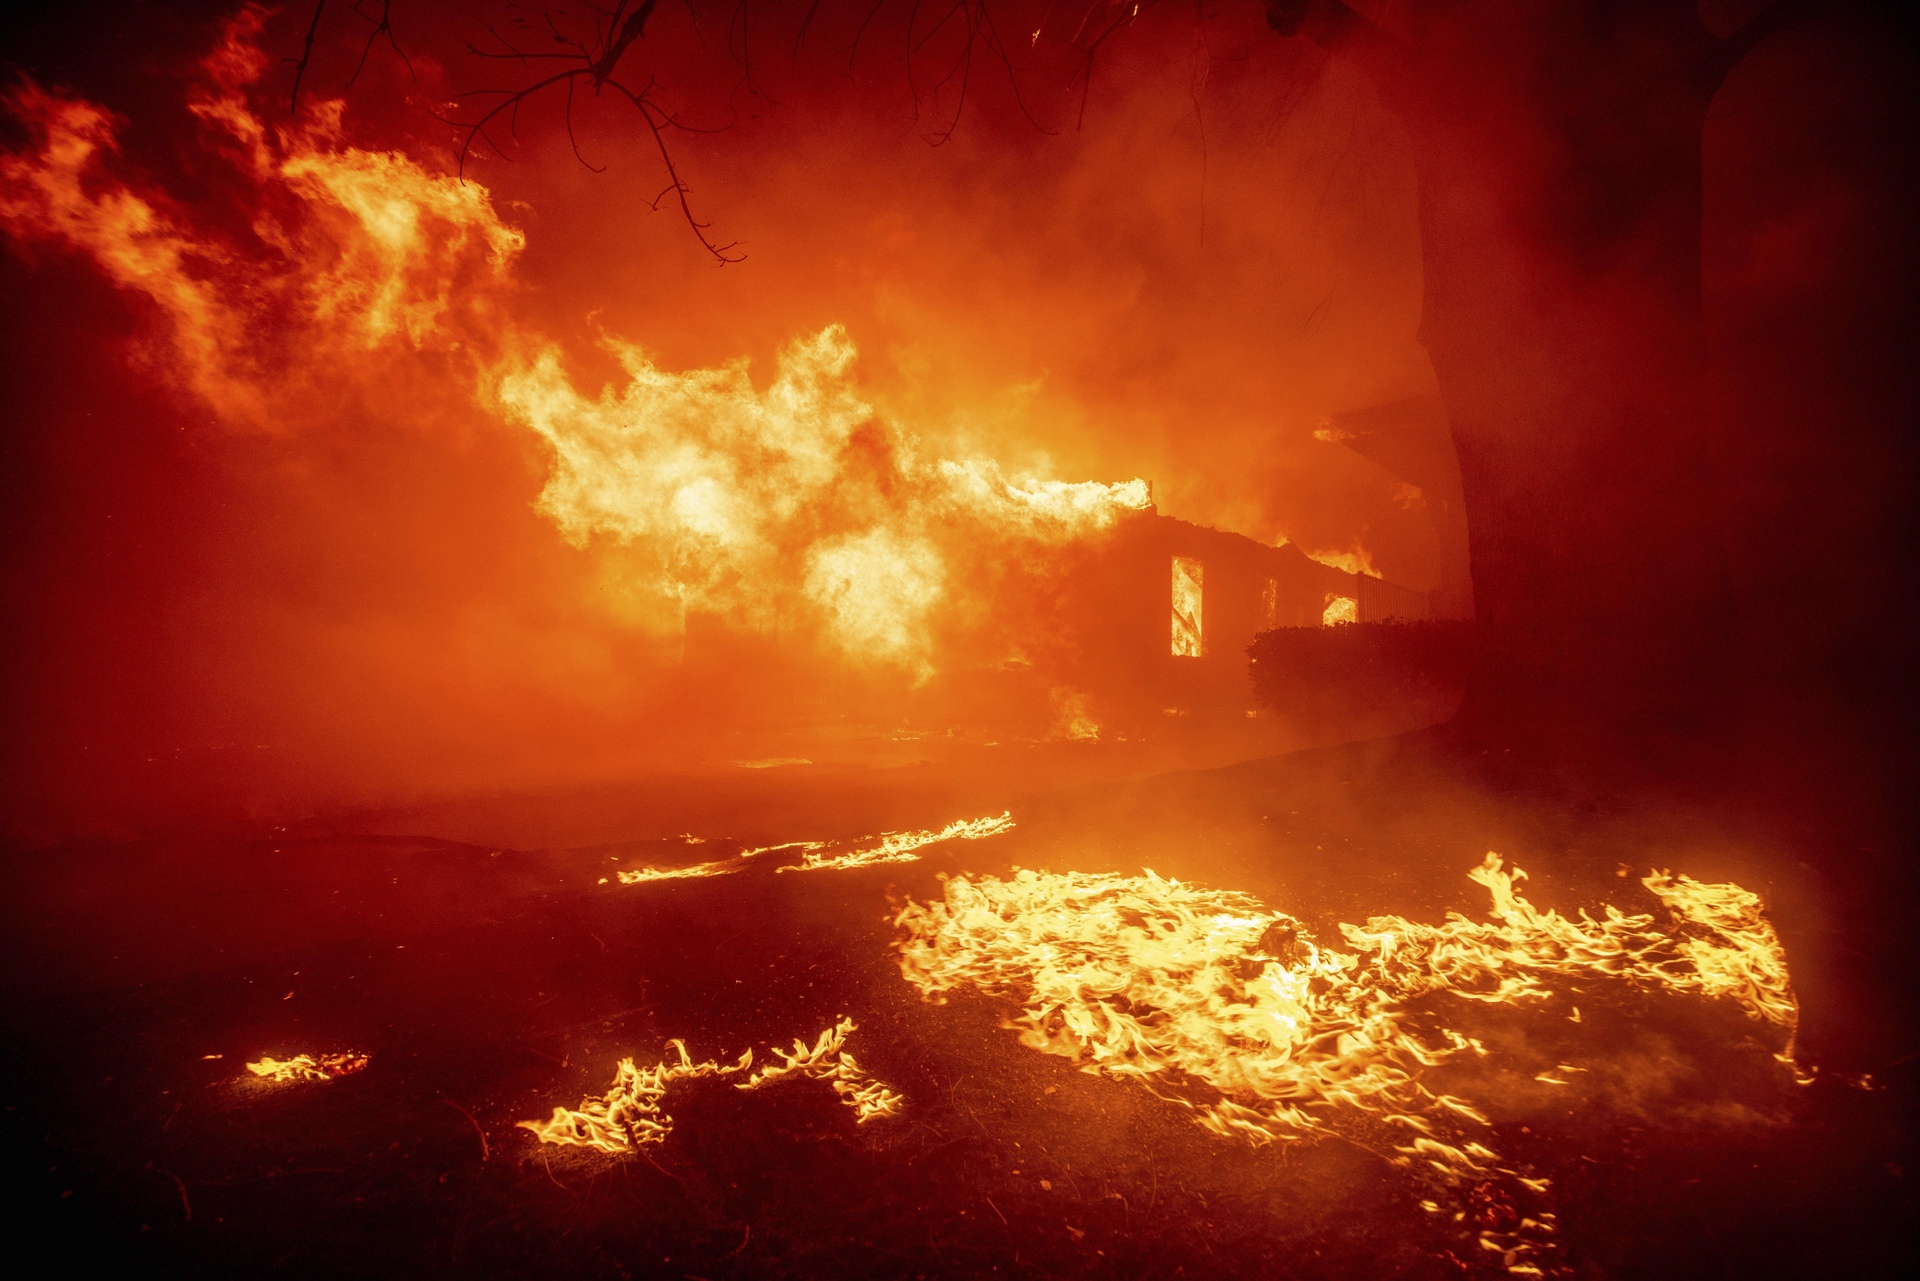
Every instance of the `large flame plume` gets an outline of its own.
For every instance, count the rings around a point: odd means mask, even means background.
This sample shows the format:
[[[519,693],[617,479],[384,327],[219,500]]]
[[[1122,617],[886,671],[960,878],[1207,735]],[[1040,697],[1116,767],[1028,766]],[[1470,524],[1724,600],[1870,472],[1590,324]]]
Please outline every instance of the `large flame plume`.
[[[504,220],[488,190],[399,153],[351,146],[341,103],[322,103],[288,126],[269,126],[248,102],[270,61],[255,45],[264,16],[249,8],[231,22],[190,103],[206,140],[245,196],[245,228],[227,226],[125,173],[116,155],[117,122],[100,108],[28,84],[6,103],[32,142],[0,160],[0,223],[19,239],[59,244],[88,255],[115,284],[150,301],[159,321],[144,362],[237,429],[271,433],[297,428],[319,404],[369,407],[414,429],[475,423],[532,431],[549,451],[549,474],[535,505],[571,544],[600,547],[611,569],[621,621],[671,635],[693,610],[718,615],[734,628],[802,634],[831,652],[927,677],[939,667],[942,629],[962,625],[1002,564],[1036,548],[1085,537],[1150,504],[1145,482],[1076,483],[1007,472],[994,460],[959,456],[923,431],[882,419],[861,394],[855,343],[837,324],[791,341],[768,385],[756,388],[745,362],[679,372],[664,370],[639,342],[604,333],[600,344],[623,378],[596,391],[581,389],[570,352],[515,313],[524,233]]]

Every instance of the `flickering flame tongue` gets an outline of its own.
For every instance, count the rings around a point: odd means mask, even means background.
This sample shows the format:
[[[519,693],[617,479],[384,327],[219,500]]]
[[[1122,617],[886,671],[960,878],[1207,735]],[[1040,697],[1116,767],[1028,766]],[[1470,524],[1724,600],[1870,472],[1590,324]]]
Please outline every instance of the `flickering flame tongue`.
[[[245,1065],[250,1074],[268,1084],[288,1084],[302,1082],[328,1081],[359,1072],[367,1066],[370,1056],[352,1052],[317,1054],[302,1053],[283,1061],[269,1055]]]
[[[680,1040],[669,1041],[675,1057],[641,1070],[630,1057],[620,1060],[614,1083],[605,1094],[584,1100],[578,1109],[555,1108],[549,1120],[518,1122],[544,1143],[589,1147],[610,1154],[622,1154],[648,1144],[663,1142],[672,1130],[673,1118],[661,1108],[668,1090],[677,1082],[711,1076],[728,1076],[746,1071],[753,1061],[751,1049],[730,1065],[709,1060],[695,1063]],[[792,1051],[772,1051],[782,1062],[764,1067],[734,1088],[754,1092],[792,1077],[827,1081],[842,1104],[852,1110],[857,1124],[901,1114],[904,1097],[866,1073],[843,1045],[857,1025],[848,1017],[824,1030],[811,1046],[797,1038]]]

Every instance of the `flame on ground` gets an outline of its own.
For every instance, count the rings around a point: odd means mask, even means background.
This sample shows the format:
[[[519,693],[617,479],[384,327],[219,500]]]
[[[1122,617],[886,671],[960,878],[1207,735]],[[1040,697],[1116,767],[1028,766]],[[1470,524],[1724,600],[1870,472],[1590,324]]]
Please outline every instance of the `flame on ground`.
[[[1432,1091],[1422,1080],[1428,1069],[1482,1047],[1455,1029],[1415,1030],[1407,1007],[1416,997],[1438,992],[1473,1001],[1509,1003],[1547,998],[1552,976],[1604,976],[1643,986],[1728,999],[1791,1036],[1798,1016],[1779,939],[1748,891],[1655,873],[1644,880],[1676,918],[1672,927],[1608,906],[1600,919],[1539,911],[1515,890],[1523,874],[1492,854],[1469,875],[1493,894],[1492,921],[1475,921],[1453,912],[1437,927],[1389,915],[1342,927],[1346,951],[1312,941],[1297,921],[1241,893],[1204,889],[1154,875],[1018,872],[1012,879],[951,877],[943,901],[909,904],[897,917],[902,974],[930,999],[962,987],[1013,997],[1023,1005],[1013,1022],[1023,1045],[1074,1059],[1092,1071],[1138,1080],[1195,1109],[1203,1127],[1262,1143],[1327,1133],[1344,1112],[1365,1113],[1411,1139],[1394,1147],[1400,1155],[1452,1179],[1490,1169],[1496,1154],[1463,1135],[1488,1124],[1475,1103]]]
[[[778,866],[775,871],[849,870],[881,864],[918,861],[920,848],[950,840],[978,840],[1010,831],[1015,825],[1009,810],[1001,815],[954,821],[939,829],[881,833],[877,844],[839,854],[821,854],[839,842],[819,840],[790,842],[744,849],[732,857],[712,860],[679,868],[646,867],[614,873],[620,885],[628,885],[729,875],[745,870],[749,860],[771,853],[798,852],[802,861]]]
[[[779,867],[778,872],[852,869],[882,864],[917,861],[920,856],[917,851],[927,846],[950,840],[980,840],[1012,830],[1014,823],[1009,810],[998,817],[984,817],[970,821],[957,819],[942,829],[883,833],[879,845],[832,856],[809,851],[800,863]]]
[[[619,883],[626,885],[668,880],[726,875],[742,870],[745,865],[737,860],[722,859],[710,861],[676,869],[661,869],[650,867],[629,871],[615,872]]]
[[[965,987],[1018,1001],[1009,1025],[1030,1048],[1071,1058],[1085,1070],[1131,1080],[1196,1111],[1198,1123],[1217,1134],[1263,1144],[1340,1133],[1466,1197],[1503,1201],[1511,1228],[1478,1230],[1477,1241],[1512,1275],[1539,1276],[1557,1226],[1552,1212],[1512,1208],[1516,1197],[1544,1195],[1549,1182],[1506,1165],[1485,1142],[1491,1122],[1476,1103],[1429,1087],[1428,1070],[1485,1047],[1458,1030],[1415,1017],[1415,999],[1437,993],[1477,1002],[1515,1003],[1548,999],[1553,977],[1591,976],[1737,1002],[1749,1017],[1784,1031],[1788,1062],[1797,1015],[1783,949],[1755,894],[1734,885],[1710,885],[1656,871],[1642,881],[1672,914],[1671,926],[1608,905],[1599,920],[1583,911],[1573,920],[1534,907],[1515,888],[1525,875],[1492,853],[1469,875],[1492,893],[1491,921],[1475,921],[1453,912],[1438,926],[1388,915],[1340,928],[1347,951],[1316,943],[1293,918],[1241,893],[1204,889],[1154,875],[1017,872],[1011,879],[951,877],[942,902],[910,903],[896,918],[902,974],[930,1000]],[[1562,1087],[1577,1065],[1562,1064],[1534,1079]]]
[[[328,1081],[364,1070],[369,1061],[369,1055],[350,1052],[317,1055],[302,1053],[284,1061],[267,1055],[258,1060],[246,1063],[246,1068],[254,1077],[267,1084],[288,1084],[301,1082]]]
[[[762,1068],[738,1089],[756,1090],[792,1074],[827,1081],[844,1104],[854,1111],[857,1124],[902,1113],[904,1097],[867,1074],[843,1048],[846,1037],[857,1025],[849,1018],[842,1018],[837,1024],[823,1031],[811,1047],[796,1037],[793,1051],[773,1050],[784,1062]]]
[[[590,1147],[609,1154],[624,1154],[644,1145],[663,1142],[672,1129],[674,1119],[661,1108],[668,1089],[679,1081],[744,1072],[753,1064],[751,1048],[731,1065],[711,1060],[695,1063],[681,1040],[667,1042],[675,1056],[641,1070],[630,1057],[619,1061],[614,1083],[605,1094],[584,1099],[578,1109],[555,1108],[550,1120],[517,1122],[544,1143]],[[797,1038],[792,1052],[775,1049],[782,1062],[762,1069],[734,1088],[754,1091],[793,1076],[827,1081],[842,1103],[854,1111],[856,1124],[902,1113],[904,1097],[867,1074],[844,1048],[846,1038],[857,1026],[851,1018],[843,1018],[820,1034],[812,1046]]]

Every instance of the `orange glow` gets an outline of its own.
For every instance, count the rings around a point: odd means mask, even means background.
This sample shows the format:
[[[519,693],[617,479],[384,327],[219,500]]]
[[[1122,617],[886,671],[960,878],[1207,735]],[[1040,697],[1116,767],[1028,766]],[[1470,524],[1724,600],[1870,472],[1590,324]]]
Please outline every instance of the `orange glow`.
[[[113,123],[99,109],[28,88],[11,105],[37,132],[37,151],[4,159],[10,194],[0,213],[16,230],[86,250],[118,284],[152,298],[169,322],[165,364],[228,422],[271,431],[301,419],[308,399],[382,385],[408,355],[436,353],[465,381],[457,396],[537,435],[550,448],[551,471],[536,505],[570,544],[615,548],[626,621],[658,632],[678,632],[689,610],[710,610],[747,629],[811,622],[845,655],[927,676],[935,670],[930,614],[953,592],[954,561],[1007,541],[1044,546],[1086,536],[1151,503],[1145,482],[1075,483],[1005,470],[994,460],[942,458],[940,443],[878,418],[857,387],[855,343],[838,324],[788,343],[767,389],[754,387],[745,362],[672,373],[634,342],[603,334],[601,345],[626,378],[592,396],[577,389],[560,345],[515,319],[508,305],[525,236],[500,219],[486,186],[433,174],[402,154],[344,146],[337,103],[299,127],[271,129],[250,111],[241,93],[264,67],[243,21],[214,61],[219,76],[194,106],[218,146],[259,185],[263,202],[292,212],[260,215],[252,230],[277,252],[271,260],[247,260],[101,172],[113,144]]]

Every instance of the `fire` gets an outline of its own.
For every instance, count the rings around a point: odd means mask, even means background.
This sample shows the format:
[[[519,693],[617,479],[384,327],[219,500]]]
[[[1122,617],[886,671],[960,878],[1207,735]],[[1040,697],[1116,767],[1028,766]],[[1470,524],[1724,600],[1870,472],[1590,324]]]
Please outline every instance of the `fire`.
[[[1172,558],[1171,655],[1178,657],[1200,657],[1204,654],[1203,607],[1204,566],[1201,561],[1177,555]]]
[[[901,1114],[905,1097],[868,1075],[843,1047],[847,1036],[856,1026],[852,1019],[844,1018],[822,1032],[811,1047],[796,1037],[793,1051],[773,1050],[784,1062],[762,1068],[737,1089],[756,1090],[792,1074],[827,1081],[841,1101],[855,1112],[856,1124]]]
[[[1358,622],[1358,603],[1355,598],[1329,594],[1321,622],[1325,626]]]
[[[787,346],[769,388],[756,391],[744,364],[678,373],[661,370],[637,347],[610,338],[605,344],[627,373],[627,386],[590,399],[576,390],[555,348],[503,374],[492,392],[501,416],[537,431],[552,447],[556,467],[538,503],[569,541],[583,548],[598,539],[638,550],[667,616],[701,608],[759,627],[796,615],[814,618],[842,653],[928,675],[934,671],[931,619],[984,547],[1007,544],[1049,545],[1091,535],[1151,503],[1144,480],[1105,485],[1006,476],[997,463],[932,458],[928,442],[899,425],[882,423],[859,395],[854,370],[859,352],[844,328],[831,326]]]
[[[269,64],[253,43],[264,15],[249,8],[232,20],[224,43],[208,58],[189,105],[206,130],[206,143],[250,189],[252,246],[194,220],[162,192],[142,190],[113,173],[117,123],[101,108],[29,85],[7,97],[6,108],[33,140],[28,150],[0,158],[0,223],[17,236],[65,245],[88,254],[110,281],[154,303],[164,336],[146,358],[232,425],[272,431],[300,418],[317,395],[337,398],[423,353],[465,362],[500,338],[501,304],[525,237],[498,218],[486,189],[434,173],[403,154],[367,152],[344,144],[339,103],[314,112],[301,125],[270,131],[251,111],[244,97]]]
[[[1664,870],[1646,877],[1643,883],[1672,910],[1703,929],[1681,940],[1680,949],[1693,972],[1689,977],[1684,970],[1667,979],[1676,989],[1688,985],[1705,996],[1733,998],[1755,1016],[1790,1030],[1797,1026],[1797,1010],[1783,948],[1773,927],[1762,914],[1759,896],[1734,884],[1703,884],[1685,876],[1674,878]],[[1793,1062],[1791,1040],[1778,1056],[1785,1062]]]
[[[840,855],[826,855],[808,852],[801,863],[779,867],[778,871],[844,870],[882,864],[917,861],[920,856],[916,851],[930,845],[950,840],[980,840],[1010,831],[1015,826],[1009,810],[1001,815],[970,820],[956,820],[942,829],[883,833],[879,844]]]
[[[667,880],[705,877],[729,874],[743,869],[744,863],[734,860],[715,860],[676,869],[660,869],[648,867],[631,871],[617,871],[615,875],[620,884],[628,885]]]
[[[1308,552],[1309,558],[1319,563],[1353,574],[1377,578],[1383,577],[1373,564],[1369,550],[1363,545],[1356,543],[1349,549],[1336,549]]]
[[[317,1055],[302,1053],[284,1061],[265,1055],[259,1060],[246,1063],[246,1069],[262,1082],[275,1085],[332,1080],[359,1072],[369,1063],[369,1055],[350,1052]]]
[[[952,877],[941,902],[911,903],[898,915],[900,961],[905,978],[932,1000],[963,987],[1012,998],[1022,1005],[1010,1024],[1027,1047],[1072,1058],[1090,1071],[1132,1079],[1195,1110],[1199,1123],[1216,1133],[1264,1143],[1324,1134],[1361,1115],[1407,1139],[1391,1144],[1399,1159],[1453,1180],[1499,1169],[1496,1154],[1471,1136],[1489,1123],[1478,1104],[1433,1090],[1423,1080],[1430,1068],[1485,1048],[1451,1027],[1415,1030],[1409,1003],[1432,992],[1498,1004],[1544,1000],[1554,977],[1588,976],[1736,1001],[1751,1018],[1783,1028],[1790,1039],[1797,1018],[1782,947],[1752,893],[1653,873],[1644,880],[1675,919],[1664,929],[1651,913],[1563,916],[1535,908],[1515,888],[1524,875],[1491,853],[1469,876],[1492,894],[1492,920],[1475,921],[1453,912],[1438,926],[1390,915],[1340,927],[1345,948],[1315,942],[1295,919],[1242,893],[1205,889],[1157,876],[1019,872],[1010,879]]]
[[[878,842],[836,854],[821,852],[849,842],[822,840],[797,841],[743,849],[731,857],[707,861],[679,868],[646,867],[614,873],[620,884],[627,885],[728,875],[745,870],[749,861],[768,854],[800,854],[800,861],[778,865],[776,872],[856,869],[883,864],[917,861],[924,847],[952,840],[979,840],[1012,830],[1015,825],[1009,810],[1001,815],[954,821],[939,829],[887,832],[860,840]]]
[[[245,236],[119,171],[114,157],[118,123],[99,107],[28,86],[5,100],[29,145],[0,159],[0,226],[16,237],[81,251],[118,285],[153,302],[160,323],[147,361],[234,426],[281,433],[314,423],[317,405],[379,404],[397,420],[463,431],[474,419],[540,439],[551,464],[536,505],[568,543],[594,550],[620,583],[608,606],[624,624],[673,635],[691,611],[709,611],[746,630],[794,629],[841,655],[926,678],[937,669],[941,606],[987,593],[995,560],[1093,535],[1152,503],[1145,481],[1075,483],[1006,471],[992,459],[967,458],[926,433],[881,418],[861,393],[855,342],[836,324],[789,342],[764,390],[755,386],[744,361],[680,372],[663,369],[641,344],[610,333],[601,340],[623,377],[594,392],[577,387],[560,344],[515,314],[524,234],[501,217],[486,186],[436,170],[405,154],[350,146],[342,103],[320,103],[286,126],[272,126],[248,103],[270,61],[255,45],[263,15],[248,8],[231,22],[189,99],[209,153],[230,170],[249,222]]]
[[[585,1099],[577,1110],[555,1107],[550,1120],[517,1122],[543,1143],[582,1146],[617,1155],[666,1140],[674,1121],[661,1107],[668,1090],[677,1082],[711,1076],[727,1076],[747,1071],[754,1057],[750,1048],[735,1063],[693,1062],[682,1040],[667,1042],[675,1056],[640,1070],[631,1057],[619,1061],[614,1082],[605,1094]],[[812,1046],[797,1038],[792,1052],[775,1049],[782,1063],[764,1067],[734,1088],[754,1091],[793,1076],[827,1081],[842,1103],[854,1112],[857,1124],[902,1113],[904,1097],[867,1074],[844,1048],[845,1039],[858,1025],[844,1017],[821,1033]]]

